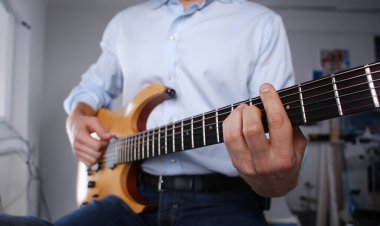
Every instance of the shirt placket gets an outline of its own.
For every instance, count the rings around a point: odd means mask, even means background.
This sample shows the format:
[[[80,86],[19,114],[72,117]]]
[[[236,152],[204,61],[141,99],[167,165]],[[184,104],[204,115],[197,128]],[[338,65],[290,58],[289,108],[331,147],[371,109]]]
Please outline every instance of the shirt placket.
[[[175,90],[177,87],[177,81],[176,66],[178,58],[178,53],[177,49],[180,41],[181,33],[184,23],[184,14],[182,9],[182,5],[178,3],[169,3],[169,8],[170,6],[173,13],[173,21],[168,31],[165,45],[164,60],[164,75],[163,80],[167,86]],[[166,156],[165,161],[166,171],[171,174],[175,174],[182,173],[181,160],[175,156]],[[178,113],[178,108],[175,101],[169,101],[166,106],[165,110],[171,118],[168,119],[169,123],[176,121]]]

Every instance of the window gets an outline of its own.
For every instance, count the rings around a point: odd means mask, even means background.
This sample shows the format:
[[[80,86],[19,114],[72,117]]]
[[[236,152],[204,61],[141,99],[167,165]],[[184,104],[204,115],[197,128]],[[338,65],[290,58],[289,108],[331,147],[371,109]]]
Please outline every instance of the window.
[[[12,14],[8,12],[6,7],[5,2],[0,0],[0,119],[3,119],[9,116],[10,106],[10,100],[9,100],[11,89],[12,60],[13,58],[13,38],[14,20]]]

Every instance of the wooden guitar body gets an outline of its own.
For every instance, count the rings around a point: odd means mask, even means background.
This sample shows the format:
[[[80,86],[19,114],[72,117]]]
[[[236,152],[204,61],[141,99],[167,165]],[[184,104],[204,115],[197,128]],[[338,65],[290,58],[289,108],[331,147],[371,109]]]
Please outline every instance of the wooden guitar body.
[[[80,205],[84,205],[93,200],[99,200],[107,196],[112,195],[118,196],[121,199],[136,213],[140,213],[150,207],[139,194],[137,188],[137,179],[139,171],[139,163],[125,163],[112,166],[107,165],[107,153],[103,160],[87,171],[88,176],[87,193],[83,200],[78,200]],[[173,95],[173,91],[159,84],[152,84],[144,89],[124,108],[118,112],[112,112],[106,109],[100,109],[97,116],[103,126],[107,129],[116,137],[123,137],[131,135],[146,129],[146,121],[151,111],[156,105],[169,98]]]

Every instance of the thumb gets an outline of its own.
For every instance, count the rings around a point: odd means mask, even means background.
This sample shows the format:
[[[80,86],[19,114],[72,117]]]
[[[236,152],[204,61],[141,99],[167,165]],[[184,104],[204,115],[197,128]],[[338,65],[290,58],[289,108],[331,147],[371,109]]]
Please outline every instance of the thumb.
[[[91,123],[90,128],[91,131],[96,133],[101,140],[110,140],[113,136],[100,122],[97,118],[94,118],[94,121]]]

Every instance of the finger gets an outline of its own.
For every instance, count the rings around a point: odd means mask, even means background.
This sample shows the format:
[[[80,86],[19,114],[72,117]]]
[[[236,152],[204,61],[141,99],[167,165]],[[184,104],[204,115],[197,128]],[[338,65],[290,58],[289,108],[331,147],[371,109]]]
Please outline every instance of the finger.
[[[103,154],[104,153],[93,150],[87,146],[83,144],[79,143],[76,143],[74,147],[74,151],[79,160],[85,160],[86,163],[90,163],[91,165],[95,163],[100,159]]]
[[[289,154],[294,155],[293,151],[292,136],[292,127],[286,112],[278,95],[273,86],[269,84],[263,84],[260,88],[260,93],[263,103],[265,110],[268,123],[269,130],[272,149],[284,157],[289,156]]]
[[[303,160],[305,149],[307,145],[307,140],[305,136],[303,134],[299,127],[295,127],[297,128],[293,128],[293,144],[295,152],[300,163]]]
[[[108,141],[103,140],[99,140],[93,137],[86,131],[80,131],[77,136],[76,141],[87,146],[91,149],[96,151],[99,152],[104,151],[108,144]]]
[[[113,136],[100,122],[98,119],[98,118],[95,117],[91,119],[88,125],[88,128],[89,132],[96,132],[100,139],[104,140],[108,140],[112,138]]]
[[[242,110],[247,106],[245,105],[241,105],[237,108],[224,120],[223,125],[223,136],[225,144],[226,145],[230,155],[232,159],[233,160],[237,160],[236,157],[242,151],[247,149],[246,143],[244,139],[244,137],[242,133]]]
[[[261,118],[261,113],[258,108],[254,106],[250,106],[243,110],[243,132],[247,146],[250,151],[252,158],[256,163],[267,156],[269,151],[269,147],[267,139],[264,130]]]

